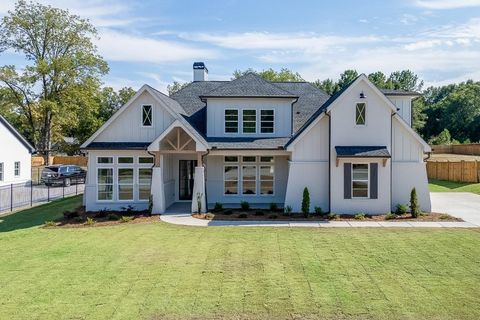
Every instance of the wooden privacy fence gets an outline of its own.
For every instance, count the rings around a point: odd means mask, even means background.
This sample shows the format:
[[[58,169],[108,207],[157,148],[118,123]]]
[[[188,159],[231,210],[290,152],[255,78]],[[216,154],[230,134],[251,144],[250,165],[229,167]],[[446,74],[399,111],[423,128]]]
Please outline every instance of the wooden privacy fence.
[[[433,153],[442,154],[451,154],[474,155],[480,155],[480,143],[474,143],[472,144],[466,144],[444,145],[432,145],[432,151]]]
[[[87,166],[87,157],[79,156],[52,156],[54,157],[50,157],[50,163],[53,164],[57,164],[76,165],[84,167]],[[32,158],[32,166],[42,166],[45,164],[44,159],[43,157],[35,156],[33,157]]]
[[[476,183],[480,181],[480,161],[427,161],[427,174],[429,179],[445,180],[449,181],[460,182],[467,182]]]

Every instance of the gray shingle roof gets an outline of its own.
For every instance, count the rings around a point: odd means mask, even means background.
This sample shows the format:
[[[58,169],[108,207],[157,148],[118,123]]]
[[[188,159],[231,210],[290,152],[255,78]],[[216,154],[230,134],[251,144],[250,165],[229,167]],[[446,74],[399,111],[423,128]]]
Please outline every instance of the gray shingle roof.
[[[336,154],[337,152],[337,157],[350,157],[369,158],[373,157],[380,158],[390,158],[391,156],[386,146],[335,146]]]
[[[387,96],[421,96],[421,94],[417,92],[412,91],[408,91],[396,89],[387,89],[379,88],[380,91]]]
[[[151,143],[152,142],[92,142],[84,149],[97,150],[122,150],[126,149],[135,150],[146,150],[147,148]]]
[[[290,139],[287,137],[285,138],[207,138],[208,143],[211,148],[224,149],[248,149],[252,150],[257,149],[283,149],[286,143]]]

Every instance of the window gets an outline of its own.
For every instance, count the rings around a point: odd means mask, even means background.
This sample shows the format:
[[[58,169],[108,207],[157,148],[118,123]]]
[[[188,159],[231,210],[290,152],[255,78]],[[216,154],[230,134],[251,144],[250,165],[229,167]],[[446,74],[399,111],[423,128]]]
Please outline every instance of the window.
[[[142,108],[142,125],[148,127],[152,126],[153,121],[152,120],[152,106],[150,105],[143,105]]]
[[[256,194],[256,166],[252,166],[251,165],[247,166],[243,166],[242,169],[242,186],[243,194],[246,195],[252,195]]]
[[[364,103],[357,103],[356,106],[356,113],[355,117],[356,125],[365,125],[366,123],[366,104]]]
[[[113,169],[111,168],[99,168],[97,172],[97,196],[98,200],[113,200]]]
[[[113,163],[113,157],[98,157],[97,159],[97,163],[100,164],[109,164]]]
[[[256,110],[243,110],[243,133],[256,133]]]
[[[117,177],[118,183],[118,200],[133,200],[133,168],[119,168]]]
[[[260,158],[260,162],[265,163],[269,163],[274,162],[274,157],[272,156],[261,156]]]
[[[14,162],[14,176],[20,176],[20,163],[21,162],[18,161]]]
[[[225,133],[238,133],[238,110],[232,109],[226,109],[225,112]]]
[[[118,163],[121,164],[133,164],[134,160],[133,162],[133,157],[118,157]]]
[[[244,156],[242,159],[243,162],[256,162],[256,157],[254,156]]]
[[[224,167],[224,193],[225,195],[229,195],[238,194],[238,166],[235,166],[229,165]]]
[[[352,198],[368,198],[369,194],[369,168],[368,164],[352,164]]]
[[[139,157],[139,164],[153,164],[154,162],[154,158],[152,157]]]
[[[238,162],[238,156],[225,156],[224,161],[227,162],[236,162],[234,163]]]
[[[261,110],[261,133],[274,133],[274,110]]]
[[[4,164],[2,161],[0,164],[0,181],[3,181],[4,179]]]
[[[152,174],[152,170],[149,168],[139,168],[138,171],[138,184],[139,192],[138,190],[139,195],[138,196],[139,200],[149,200],[150,195],[150,191]]]
[[[260,193],[263,195],[273,195],[274,193],[274,166],[272,165],[270,166],[260,166]]]

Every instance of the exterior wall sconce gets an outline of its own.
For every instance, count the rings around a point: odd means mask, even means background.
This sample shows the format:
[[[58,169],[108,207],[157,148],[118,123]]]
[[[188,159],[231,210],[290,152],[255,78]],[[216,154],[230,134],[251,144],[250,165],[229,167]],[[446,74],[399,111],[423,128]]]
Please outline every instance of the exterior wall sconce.
[[[363,91],[360,93],[360,97],[361,99],[365,99],[366,97],[366,96]]]

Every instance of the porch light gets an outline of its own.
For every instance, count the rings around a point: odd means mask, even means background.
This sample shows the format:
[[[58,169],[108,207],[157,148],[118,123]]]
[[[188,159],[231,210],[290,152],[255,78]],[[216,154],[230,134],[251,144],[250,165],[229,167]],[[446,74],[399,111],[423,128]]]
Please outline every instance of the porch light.
[[[366,97],[366,96],[363,91],[360,93],[360,97],[361,99],[365,99]]]

